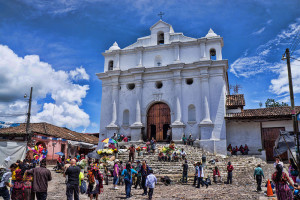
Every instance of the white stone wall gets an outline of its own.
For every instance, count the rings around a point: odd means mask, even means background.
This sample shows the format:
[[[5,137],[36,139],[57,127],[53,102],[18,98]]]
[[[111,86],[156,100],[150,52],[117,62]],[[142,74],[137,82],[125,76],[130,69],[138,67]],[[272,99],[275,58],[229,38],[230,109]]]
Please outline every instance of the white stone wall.
[[[227,147],[230,143],[233,147],[243,145],[247,144],[249,148],[249,154],[259,154],[258,149],[262,149],[261,134],[260,123],[258,122],[244,122],[226,121]]]

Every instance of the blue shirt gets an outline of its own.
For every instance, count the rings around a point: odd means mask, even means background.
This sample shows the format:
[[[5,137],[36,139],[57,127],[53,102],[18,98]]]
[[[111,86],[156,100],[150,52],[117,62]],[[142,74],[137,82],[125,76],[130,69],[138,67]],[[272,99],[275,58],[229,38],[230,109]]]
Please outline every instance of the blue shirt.
[[[131,169],[131,173],[130,176],[127,170],[128,169],[125,169],[123,170],[121,175],[126,177],[123,178],[125,179],[132,180],[132,174],[137,174],[137,172],[133,169]]]

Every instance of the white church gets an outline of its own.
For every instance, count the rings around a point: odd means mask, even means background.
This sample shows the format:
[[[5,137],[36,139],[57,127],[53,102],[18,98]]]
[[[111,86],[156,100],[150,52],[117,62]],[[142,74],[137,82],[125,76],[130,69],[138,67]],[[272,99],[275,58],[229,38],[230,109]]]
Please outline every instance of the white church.
[[[292,129],[291,116],[287,107],[271,109],[252,109],[244,110],[245,102],[243,95],[230,95],[227,71],[229,61],[222,58],[223,38],[210,29],[204,37],[198,38],[192,38],[175,32],[170,24],[160,20],[150,28],[151,35],[136,39],[136,43],[121,49],[116,42],[102,54],[105,58],[104,72],[96,74],[102,82],[102,100],[101,104],[100,141],[104,138],[111,137],[116,132],[130,137],[132,141],[145,141],[153,137],[158,141],[166,140],[168,127],[172,128],[172,139],[176,142],[181,141],[184,133],[188,137],[191,133],[195,140],[195,144],[211,152],[225,154],[227,145],[238,146],[247,144],[252,154],[258,153],[260,149],[267,150],[267,146],[274,142],[280,130],[288,130]],[[268,149],[270,160],[272,149]],[[274,137],[269,137],[270,133]]]
[[[150,28],[151,35],[137,39],[136,43],[121,49],[116,42],[102,55],[105,57],[104,72],[96,75],[102,80],[102,91],[100,135],[104,133],[103,137],[110,137],[115,133],[123,134],[131,137],[131,141],[138,141],[154,138],[158,141],[166,140],[166,135],[169,125],[172,130],[172,140],[180,142],[184,133],[188,137],[191,133],[200,145],[209,150],[219,152],[224,152],[226,148],[225,102],[228,91],[228,82],[227,77],[228,61],[222,59],[223,38],[216,34],[210,29],[206,36],[198,39],[185,36],[181,33],[174,32],[173,27],[164,21],[160,20]]]

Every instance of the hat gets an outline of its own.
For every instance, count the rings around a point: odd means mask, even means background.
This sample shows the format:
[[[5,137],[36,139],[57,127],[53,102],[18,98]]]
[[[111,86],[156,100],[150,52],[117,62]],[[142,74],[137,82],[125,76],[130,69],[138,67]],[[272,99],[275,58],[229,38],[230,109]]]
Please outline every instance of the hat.
[[[135,161],[138,163],[140,163],[140,160]]]
[[[115,162],[119,162],[118,158],[117,160],[116,158]]]
[[[5,169],[7,168],[2,165],[0,165],[0,169]]]

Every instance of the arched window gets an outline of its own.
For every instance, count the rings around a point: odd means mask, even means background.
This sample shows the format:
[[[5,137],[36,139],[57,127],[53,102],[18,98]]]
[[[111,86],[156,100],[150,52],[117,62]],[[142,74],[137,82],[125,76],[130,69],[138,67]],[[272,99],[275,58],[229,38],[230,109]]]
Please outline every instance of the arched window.
[[[111,59],[108,64],[108,70],[113,70],[113,61]]]
[[[216,60],[216,50],[214,49],[210,49],[210,59],[212,60]]]
[[[164,33],[162,32],[158,32],[157,35],[157,44],[159,45],[164,44]]]
[[[123,125],[129,125],[129,110],[125,109],[127,110],[124,110],[123,115]]]
[[[162,67],[162,60],[161,55],[160,57],[159,55],[155,57],[155,61],[154,66],[160,67],[161,65]]]
[[[195,106],[191,104],[191,105],[188,106],[188,121],[192,122],[190,121],[196,121],[196,115]]]

